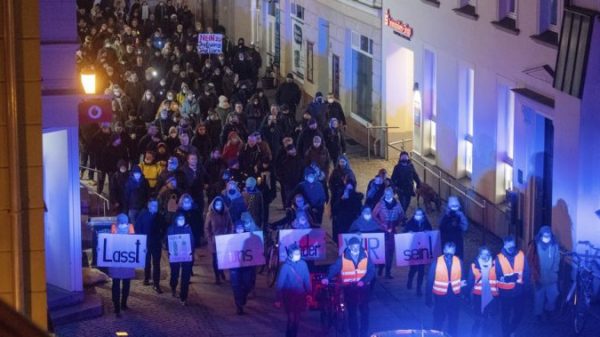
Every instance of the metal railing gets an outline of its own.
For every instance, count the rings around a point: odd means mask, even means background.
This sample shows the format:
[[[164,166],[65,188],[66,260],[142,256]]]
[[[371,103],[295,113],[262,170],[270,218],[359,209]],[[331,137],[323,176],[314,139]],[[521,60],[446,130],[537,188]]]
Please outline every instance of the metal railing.
[[[367,153],[368,161],[370,161],[371,157],[371,130],[374,129],[378,129],[383,131],[383,135],[384,143],[388,144],[387,143],[388,135],[388,129],[397,129],[400,127],[386,126],[376,126],[370,124],[370,123],[366,123],[368,124],[363,126],[367,129]],[[387,145],[384,150],[385,152],[385,157],[387,161]],[[376,140],[376,142],[381,142],[381,140]]]
[[[92,195],[96,197],[102,201],[102,211],[103,216],[106,216],[107,212],[110,208],[110,202],[108,198],[107,198],[103,195],[95,191],[88,186],[80,182],[80,186],[86,188],[86,189],[90,195]],[[99,170],[95,169],[81,165],[80,166],[80,172],[83,170],[88,170],[97,173],[103,173]],[[98,208],[97,211],[99,211]]]
[[[499,217],[506,216],[493,203],[482,197],[473,189],[466,187],[459,183],[452,177],[437,167],[430,167],[427,163],[421,156],[411,151],[411,157],[417,157],[422,159],[411,161],[423,169],[423,182],[431,184],[431,180],[437,180],[437,186],[431,186],[437,188],[437,192],[442,199],[450,195],[459,195],[463,201],[463,207],[468,217],[483,226],[483,228],[499,235],[504,234],[496,232],[494,223],[489,223],[490,219],[488,213],[492,213],[492,221],[496,221]],[[482,241],[486,243],[486,230],[482,231]],[[443,186],[447,186],[447,193],[443,193]],[[471,207],[476,207],[479,212],[475,212]]]
[[[388,147],[390,147],[400,152],[405,151],[405,144],[408,143],[412,142],[413,140],[412,138],[408,138],[406,139],[402,139],[397,141],[391,142],[388,143]],[[397,144],[400,144],[400,148],[396,147]]]

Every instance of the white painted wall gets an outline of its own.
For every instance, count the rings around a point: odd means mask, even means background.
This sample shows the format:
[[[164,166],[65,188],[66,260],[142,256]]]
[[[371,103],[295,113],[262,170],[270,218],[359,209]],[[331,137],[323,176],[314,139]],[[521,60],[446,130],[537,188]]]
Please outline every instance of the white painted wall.
[[[474,133],[474,154],[473,173],[471,181],[473,188],[488,199],[497,201],[502,192],[503,170],[499,170],[501,158],[500,152],[505,151],[504,146],[498,146],[498,141],[503,141],[503,137],[498,138],[498,81],[509,83],[514,87],[525,87],[555,99],[555,109],[541,108],[553,120],[555,129],[553,180],[553,225],[560,233],[563,243],[568,244],[572,239],[578,216],[579,190],[573,179],[583,179],[583,173],[576,165],[585,150],[578,145],[582,142],[577,136],[580,125],[580,100],[553,89],[552,85],[524,74],[523,70],[547,64],[554,67],[557,50],[534,42],[530,36],[538,33],[537,1],[520,1],[518,17],[519,36],[496,29],[490,22],[497,19],[496,1],[478,1],[477,13],[481,16],[477,21],[457,15],[452,10],[458,4],[454,1],[442,1],[439,9],[419,1],[399,1],[383,0],[383,12],[390,8],[392,16],[411,25],[415,31],[411,42],[393,34],[389,27],[383,27],[383,56],[384,60],[398,48],[411,48],[415,53],[415,81],[423,83],[422,62],[424,48],[434,51],[437,59],[437,165],[457,177],[461,176],[457,159],[457,151],[460,138],[458,113],[459,107],[459,65],[463,63],[472,64],[475,72]],[[515,125],[515,152],[526,138],[526,129]],[[518,169],[526,170],[527,160],[515,158],[514,167],[515,176]],[[385,76],[393,76],[395,65],[384,64],[383,69]],[[528,100],[521,97],[515,103],[515,120],[519,114],[521,104]],[[384,111],[388,111],[396,103],[384,97]],[[600,191],[594,190],[597,196]]]

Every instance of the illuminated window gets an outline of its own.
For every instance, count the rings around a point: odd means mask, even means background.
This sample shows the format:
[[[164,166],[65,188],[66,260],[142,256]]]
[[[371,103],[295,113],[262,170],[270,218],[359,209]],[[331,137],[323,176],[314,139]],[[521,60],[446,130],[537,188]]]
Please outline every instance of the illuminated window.
[[[459,87],[460,100],[459,105],[459,134],[462,134],[462,138],[459,138],[459,149],[461,149],[462,153],[459,152],[462,159],[462,163],[465,176],[469,178],[471,177],[473,170],[473,143],[474,127],[473,123],[474,113],[474,69],[470,67],[462,67],[461,71]]]
[[[352,55],[352,112],[358,115],[365,120],[369,122],[373,120],[372,112],[373,98],[372,100],[373,82],[373,40],[363,35],[353,32],[351,37]]]

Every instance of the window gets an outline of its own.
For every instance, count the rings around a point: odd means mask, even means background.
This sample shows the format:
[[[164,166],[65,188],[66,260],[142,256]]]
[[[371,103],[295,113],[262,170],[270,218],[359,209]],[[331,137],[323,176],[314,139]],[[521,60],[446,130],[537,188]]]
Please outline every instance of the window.
[[[372,108],[373,104],[372,100],[373,64],[373,40],[352,31],[351,43],[352,47],[352,112],[369,122],[372,122]]]
[[[432,155],[435,156],[436,152],[436,108],[436,96],[437,92],[436,87],[436,56],[434,52],[428,49],[424,49],[423,60],[423,75],[424,75],[422,88],[423,104],[424,136],[423,142],[424,154]]]
[[[515,94],[511,89],[514,85],[514,83],[499,77],[497,87],[497,113],[498,119],[497,128],[497,137],[498,165],[497,186],[499,187],[497,193],[497,200],[502,200],[506,197],[505,192],[511,190],[513,185],[513,169],[514,147],[514,116]]]
[[[291,5],[291,15],[301,20],[304,20],[304,7],[295,3],[292,2]]]
[[[550,31],[558,33],[559,22],[560,16],[560,10],[562,6],[561,0],[540,0],[539,22],[540,26],[540,33],[543,33],[545,31]]]
[[[492,24],[498,28],[512,34],[517,35],[521,32],[520,31],[517,26],[518,12],[519,8],[519,4],[518,0],[498,0],[499,7],[498,8],[498,21],[492,21]]]
[[[306,55],[307,61],[306,76],[308,81],[312,83],[313,81],[314,58],[314,50],[313,52],[314,47],[314,43],[309,41],[307,41],[307,57]]]
[[[516,20],[517,10],[517,0],[507,0],[507,9],[506,16]]]
[[[473,143],[474,127],[473,123],[474,111],[474,69],[467,66],[462,66],[459,78],[459,119],[458,117],[459,125],[458,129],[459,141],[459,146],[461,156],[459,164],[459,172],[463,172],[466,177],[471,178],[473,170]]]

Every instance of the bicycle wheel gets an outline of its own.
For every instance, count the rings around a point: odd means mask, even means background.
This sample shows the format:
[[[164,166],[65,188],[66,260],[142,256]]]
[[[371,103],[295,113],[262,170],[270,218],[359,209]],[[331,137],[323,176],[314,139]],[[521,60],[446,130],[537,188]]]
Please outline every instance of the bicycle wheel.
[[[583,331],[587,320],[588,304],[586,300],[585,295],[582,291],[578,291],[574,300],[573,321],[573,328],[576,335],[580,335]]]
[[[334,319],[335,323],[336,335],[338,334],[342,336],[344,336],[344,335],[346,328],[346,320],[345,311],[341,304],[337,304],[335,312],[335,317]]]
[[[269,288],[273,287],[276,281],[279,269],[279,254],[277,246],[273,245],[269,250],[267,276],[267,285]]]

